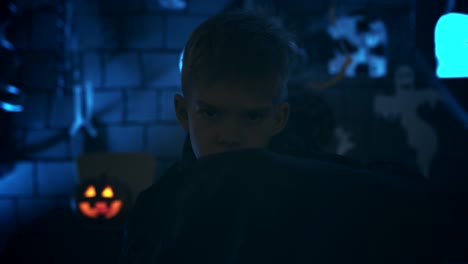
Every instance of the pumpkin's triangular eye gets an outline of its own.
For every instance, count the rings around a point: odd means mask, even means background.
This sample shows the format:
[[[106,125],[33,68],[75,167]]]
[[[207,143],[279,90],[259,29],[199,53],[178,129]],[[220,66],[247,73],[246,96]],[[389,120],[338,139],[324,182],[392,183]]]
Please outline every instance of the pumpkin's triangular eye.
[[[114,194],[112,188],[110,186],[106,186],[108,187],[105,187],[101,194],[103,198],[113,198],[114,196]]]
[[[96,196],[96,190],[94,186],[92,185],[90,186],[85,190],[84,195],[86,198],[92,198]]]

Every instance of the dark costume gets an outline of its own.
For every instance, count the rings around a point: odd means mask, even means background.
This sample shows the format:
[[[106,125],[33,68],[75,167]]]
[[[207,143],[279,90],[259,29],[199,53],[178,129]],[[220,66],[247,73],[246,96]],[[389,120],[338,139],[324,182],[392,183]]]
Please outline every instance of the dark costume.
[[[260,150],[245,150],[213,155],[193,162],[193,157],[173,166],[159,182],[140,194],[126,227],[124,237],[124,262],[130,263],[336,263],[439,263],[443,243],[448,241],[440,235],[438,203],[434,202],[428,188],[419,184],[390,179],[382,174],[373,174],[357,166],[329,161],[330,157],[311,159],[301,159]]]

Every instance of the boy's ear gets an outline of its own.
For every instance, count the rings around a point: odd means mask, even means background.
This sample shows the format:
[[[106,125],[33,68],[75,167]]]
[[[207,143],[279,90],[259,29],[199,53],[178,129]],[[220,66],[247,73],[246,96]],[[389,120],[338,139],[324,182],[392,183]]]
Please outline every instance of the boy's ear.
[[[174,97],[174,107],[177,119],[182,128],[187,132],[188,132],[188,117],[187,104],[186,100],[182,95],[176,94]]]
[[[273,135],[276,135],[280,133],[286,126],[288,122],[289,118],[290,111],[290,107],[289,103],[285,102],[279,105],[277,110],[275,114],[275,122],[273,130]]]

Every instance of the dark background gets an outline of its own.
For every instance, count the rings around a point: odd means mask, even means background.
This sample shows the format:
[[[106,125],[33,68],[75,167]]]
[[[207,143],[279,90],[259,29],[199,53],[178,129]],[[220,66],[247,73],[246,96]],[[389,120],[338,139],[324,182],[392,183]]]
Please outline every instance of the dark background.
[[[79,37],[77,55],[78,80],[91,82],[95,90],[95,113],[93,123],[98,132],[97,138],[91,138],[83,131],[70,138],[67,133],[74,119],[73,96],[70,82],[61,88],[57,85],[65,53],[59,38],[63,35],[57,23],[62,15],[57,11],[66,1],[50,0],[15,0],[18,10],[7,30],[7,38],[14,44],[20,64],[8,78],[8,82],[20,88],[24,97],[24,111],[17,113],[1,112],[2,144],[0,187],[0,247],[15,230],[51,208],[68,205],[68,196],[77,182],[75,159],[80,155],[91,152],[151,152],[157,160],[157,178],[177,158],[181,151],[185,134],[176,122],[171,97],[180,90],[178,61],[183,46],[191,31],[206,18],[226,8],[245,5],[249,2],[221,0],[186,0],[187,7],[178,11],[164,9],[157,0],[81,0],[69,1],[73,7],[74,35]],[[358,9],[381,19],[386,24],[388,40],[385,52],[388,64],[386,77],[372,79],[363,74],[343,79],[333,86],[313,92],[333,113],[334,127],[348,133],[352,148],[339,153],[364,163],[384,163],[413,172],[418,177],[423,177],[417,163],[417,155],[424,155],[425,147],[418,151],[408,145],[408,133],[415,133],[420,138],[432,132],[436,138],[436,151],[430,164],[428,177],[442,189],[451,192],[462,192],[467,186],[467,126],[455,112],[444,91],[449,91],[465,112],[468,107],[468,87],[466,80],[438,80],[434,77],[435,67],[433,31],[438,18],[446,12],[446,1],[438,0],[409,1],[405,0],[336,0],[338,15]],[[309,81],[320,82],[330,79],[323,56],[329,50],[325,39],[306,32],[307,26],[316,25],[326,29],[326,17],[331,1],[262,1],[256,2],[273,6],[290,28],[296,32],[303,48],[308,50],[309,60],[300,70],[299,87]],[[388,96],[391,100],[396,94],[393,80],[395,70],[402,65],[409,65],[415,72],[414,96],[407,100],[414,100],[413,112],[430,130],[414,127],[411,132],[400,124],[400,115],[390,120],[384,118],[374,110],[375,96]],[[437,95],[436,104],[417,103],[427,92]],[[400,100],[393,100],[391,108],[400,113],[406,114]],[[328,152],[338,152],[339,141],[324,146]],[[468,13],[465,1],[456,1],[456,10]],[[312,119],[303,122],[310,126],[319,127],[321,123]]]

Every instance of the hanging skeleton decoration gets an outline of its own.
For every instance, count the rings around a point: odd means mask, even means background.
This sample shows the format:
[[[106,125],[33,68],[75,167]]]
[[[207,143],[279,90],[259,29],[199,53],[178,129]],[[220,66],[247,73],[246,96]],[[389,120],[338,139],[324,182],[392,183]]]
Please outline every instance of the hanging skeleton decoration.
[[[19,60],[12,43],[6,38],[5,32],[10,23],[10,20],[17,11],[16,6],[8,1],[2,1],[0,4],[0,110],[8,112],[20,112],[23,110],[22,99],[22,94],[21,90],[13,85],[8,83],[8,80],[19,65]]]
[[[331,38],[336,41],[336,47],[334,50],[334,56],[328,63],[328,68],[329,74],[335,75],[340,73],[343,69],[343,65],[349,62],[344,72],[346,77],[354,77],[360,74],[361,72],[371,78],[375,78],[384,77],[387,72],[387,59],[386,55],[387,37],[386,25],[380,19],[372,18],[366,14],[356,14],[354,15],[347,15],[339,16],[336,21],[328,26],[327,31]],[[349,54],[351,55],[353,61],[349,61]]]
[[[96,137],[97,133],[96,129],[92,126],[91,122],[93,113],[93,87],[91,82],[86,82],[85,86],[81,85],[76,85],[74,88],[74,109],[75,117],[74,122],[70,128],[69,133],[72,137],[83,127],[91,137]]]
[[[57,23],[59,30],[59,37],[61,37],[61,42],[60,52],[63,53],[62,62],[58,67],[57,90],[57,95],[60,96],[65,93],[68,87],[72,87],[74,99],[74,120],[69,130],[69,136],[75,136],[81,128],[85,129],[88,134],[92,137],[97,137],[97,130],[92,126],[91,121],[93,117],[93,105],[94,101],[93,90],[93,85],[91,82],[82,80],[80,65],[81,65],[78,41],[78,36],[75,34],[73,26],[73,5],[68,1],[64,1],[58,10],[59,16]]]

